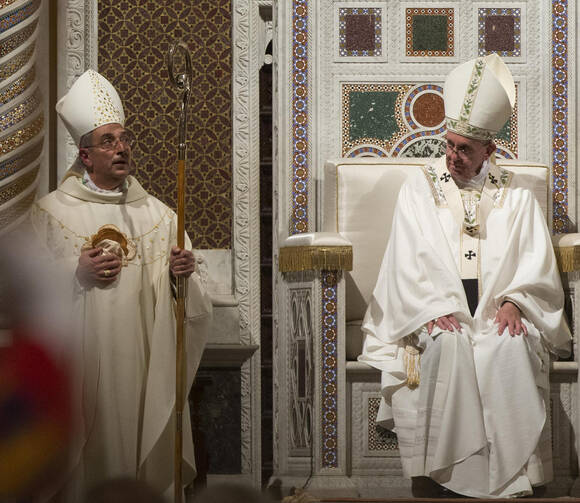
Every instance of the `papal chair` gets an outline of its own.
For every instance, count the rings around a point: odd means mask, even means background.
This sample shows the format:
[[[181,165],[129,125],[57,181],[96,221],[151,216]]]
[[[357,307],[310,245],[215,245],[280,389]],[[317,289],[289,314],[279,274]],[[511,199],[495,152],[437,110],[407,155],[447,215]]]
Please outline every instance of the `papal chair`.
[[[372,497],[390,495],[394,497],[411,496],[410,481],[403,479],[395,433],[377,427],[375,422],[380,400],[380,372],[356,360],[362,349],[361,324],[373,291],[390,232],[393,212],[400,188],[410,173],[421,168],[430,160],[413,158],[354,158],[327,161],[320,187],[320,232],[293,235],[281,242],[278,257],[281,280],[278,291],[279,318],[275,354],[275,479],[280,478],[285,486],[299,486],[308,477],[308,488],[319,493]],[[548,487],[548,495],[566,495],[574,491],[577,475],[576,428],[580,427],[577,410],[577,350],[574,336],[574,355],[570,361],[552,361],[550,373],[551,387],[550,402],[555,479]],[[553,236],[553,243],[560,267],[567,300],[567,313],[572,331],[575,335],[580,315],[574,307],[580,285],[580,234]],[[547,166],[531,162],[501,160],[497,164],[509,170],[534,193],[550,225],[551,217],[550,171]]]

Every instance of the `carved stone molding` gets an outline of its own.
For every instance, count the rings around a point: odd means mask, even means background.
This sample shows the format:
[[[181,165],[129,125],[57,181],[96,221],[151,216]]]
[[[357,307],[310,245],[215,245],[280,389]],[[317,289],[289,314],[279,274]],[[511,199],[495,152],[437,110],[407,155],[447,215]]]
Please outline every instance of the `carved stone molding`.
[[[64,41],[59,41],[59,51],[65,55],[65,80],[57,91],[59,96],[64,95],[78,77],[89,68],[98,69],[98,0],[69,0],[66,4],[65,17],[66,32]],[[77,149],[70,135],[66,133],[66,144],[58,143],[59,150],[64,149],[64,162],[59,162],[59,178],[72,165],[77,155]]]
[[[265,46],[251,34],[267,31],[264,20],[260,17],[260,10],[265,13],[272,3],[256,0],[232,0],[233,63],[232,102],[233,128],[233,235],[234,293],[239,304],[240,324],[240,340],[242,344],[260,344],[260,279],[259,260],[260,254],[259,223],[259,69],[262,63]],[[257,351],[242,367],[241,373],[242,393],[242,473],[251,475],[256,486],[260,483],[261,466],[260,355]]]

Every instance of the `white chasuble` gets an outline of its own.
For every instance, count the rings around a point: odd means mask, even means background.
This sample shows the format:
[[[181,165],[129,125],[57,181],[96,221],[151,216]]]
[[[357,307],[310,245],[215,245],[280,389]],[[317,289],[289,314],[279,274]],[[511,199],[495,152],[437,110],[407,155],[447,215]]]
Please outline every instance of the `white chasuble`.
[[[566,354],[570,346],[570,336],[563,318],[564,296],[545,218],[532,193],[517,185],[517,178],[491,164],[480,193],[458,189],[442,159],[411,176],[401,189],[393,219],[392,231],[373,295],[364,321],[365,343],[360,359],[382,371],[382,399],[377,420],[384,426],[396,430],[405,476],[427,476],[457,493],[477,497],[499,497],[530,494],[532,486],[549,481],[552,476],[550,438],[547,417],[549,351]],[[520,308],[529,335],[510,337],[507,329],[500,336],[494,319],[500,306],[508,298]],[[432,319],[453,313],[461,325],[461,331],[446,332],[436,327],[429,336],[425,325]],[[408,347],[411,341],[421,350],[419,387],[410,386]],[[479,300],[474,315],[470,313],[462,279],[478,279]]]
[[[126,192],[98,194],[84,186],[77,177],[65,179],[59,189],[38,201],[31,211],[31,223],[54,264],[68,280],[76,343],[77,385],[82,388],[82,426],[71,485],[76,486],[78,493],[71,496],[74,501],[82,501],[80,493],[92,485],[114,476],[130,476],[144,479],[161,491],[166,491],[173,482],[173,422],[175,398],[175,320],[169,261],[171,247],[176,244],[176,217],[173,211],[146,192],[132,176]],[[75,273],[81,249],[99,230],[106,235],[114,227],[123,235],[123,266],[115,282],[104,287],[83,288],[76,279]],[[188,295],[186,305],[187,389],[191,386],[206,340],[211,303],[201,284],[198,274],[194,273],[188,281]],[[195,472],[189,410],[186,402],[184,414],[184,484],[193,479]]]

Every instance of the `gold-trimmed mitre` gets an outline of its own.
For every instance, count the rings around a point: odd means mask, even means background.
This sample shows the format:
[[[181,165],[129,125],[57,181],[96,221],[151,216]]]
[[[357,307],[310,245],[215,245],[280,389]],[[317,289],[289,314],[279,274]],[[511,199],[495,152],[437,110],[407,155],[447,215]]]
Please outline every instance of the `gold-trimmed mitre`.
[[[460,65],[450,72],[446,79],[444,87],[444,101],[447,130],[466,137],[481,140],[492,140],[509,118],[515,105],[516,93],[514,81],[511,73],[504,62],[496,53],[474,59]]]
[[[67,94],[58,101],[55,107],[58,114],[61,118],[78,147],[82,136],[105,124],[118,123],[124,126],[125,116],[120,97],[110,82],[94,70],[89,69],[79,77],[71,87]]]

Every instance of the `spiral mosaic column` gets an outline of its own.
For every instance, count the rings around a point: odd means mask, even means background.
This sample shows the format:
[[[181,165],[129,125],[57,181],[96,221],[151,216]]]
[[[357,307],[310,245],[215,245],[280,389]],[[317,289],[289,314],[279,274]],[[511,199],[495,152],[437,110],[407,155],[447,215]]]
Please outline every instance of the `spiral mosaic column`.
[[[41,98],[35,70],[36,52],[36,41],[38,33],[38,19],[40,14],[41,0],[0,0],[0,232],[11,228],[24,218],[35,197],[41,158],[44,134],[44,121]]]

